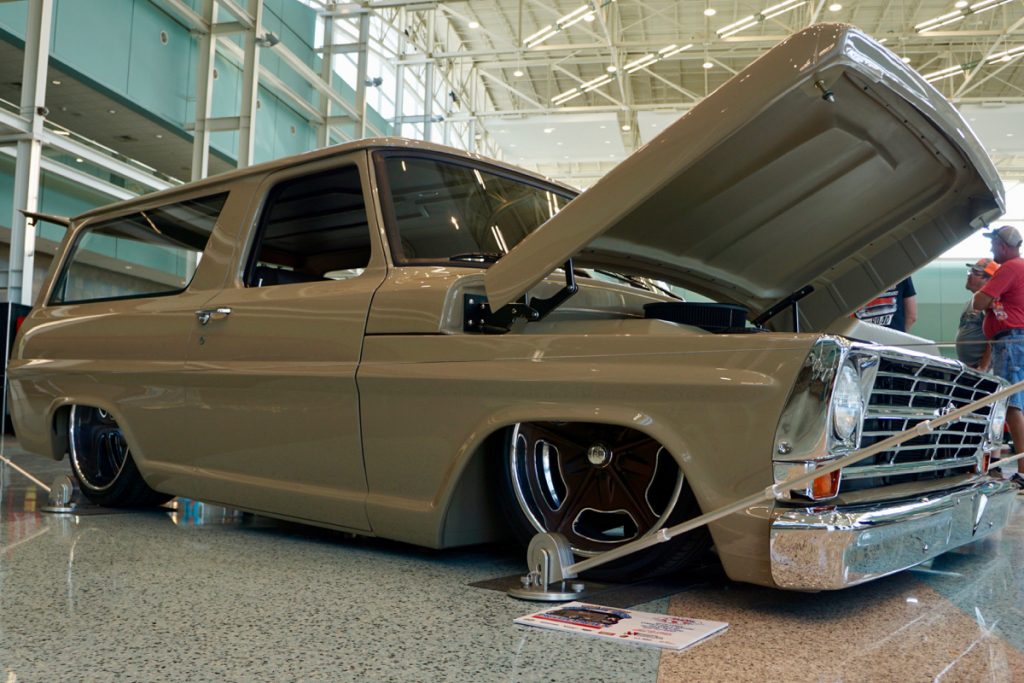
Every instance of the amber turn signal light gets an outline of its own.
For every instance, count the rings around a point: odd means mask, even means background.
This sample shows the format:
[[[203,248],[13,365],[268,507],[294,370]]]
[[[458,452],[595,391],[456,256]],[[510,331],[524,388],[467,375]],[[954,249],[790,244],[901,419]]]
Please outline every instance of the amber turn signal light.
[[[811,488],[811,492],[813,500],[820,500],[834,497],[838,494],[840,481],[840,472],[837,470],[818,477],[814,479]]]

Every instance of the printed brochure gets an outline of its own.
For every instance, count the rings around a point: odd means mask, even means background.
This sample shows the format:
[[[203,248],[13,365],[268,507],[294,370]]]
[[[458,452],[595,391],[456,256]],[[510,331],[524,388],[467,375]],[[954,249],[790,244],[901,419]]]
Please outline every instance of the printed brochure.
[[[522,625],[581,634],[611,640],[667,649],[682,650],[727,628],[728,623],[600,606],[578,602],[574,602],[549,608],[517,619],[515,623]]]

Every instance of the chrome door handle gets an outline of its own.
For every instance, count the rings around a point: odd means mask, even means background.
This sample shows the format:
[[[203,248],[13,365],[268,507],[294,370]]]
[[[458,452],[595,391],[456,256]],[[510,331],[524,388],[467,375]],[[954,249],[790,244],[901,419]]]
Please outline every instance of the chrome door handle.
[[[222,307],[214,309],[201,309],[196,311],[195,314],[200,324],[205,325],[211,320],[218,320],[226,318],[232,311],[232,309],[227,307]]]

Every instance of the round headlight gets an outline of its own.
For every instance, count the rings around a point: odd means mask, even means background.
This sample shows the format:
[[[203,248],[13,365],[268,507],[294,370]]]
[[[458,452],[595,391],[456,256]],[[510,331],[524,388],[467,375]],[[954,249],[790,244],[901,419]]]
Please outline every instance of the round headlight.
[[[1007,401],[1005,399],[995,402],[992,406],[989,425],[989,439],[994,442],[1002,442],[1004,434],[1004,428],[1007,411]]]
[[[850,440],[856,432],[861,420],[863,407],[859,378],[855,369],[848,364],[844,364],[841,369],[834,388],[832,404],[833,410],[833,426],[837,437],[844,441]]]

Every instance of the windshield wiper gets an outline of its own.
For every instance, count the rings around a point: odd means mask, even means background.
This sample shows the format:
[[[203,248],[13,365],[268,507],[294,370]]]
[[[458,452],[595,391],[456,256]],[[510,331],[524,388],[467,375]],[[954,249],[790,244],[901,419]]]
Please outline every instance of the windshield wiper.
[[[449,261],[464,262],[494,263],[504,256],[504,253],[486,252],[467,252],[449,256]]]
[[[678,300],[682,300],[682,298],[670,290],[661,286],[649,279],[598,269],[594,269],[594,272],[617,279],[630,285],[644,290],[649,292],[654,289],[671,297]]]

